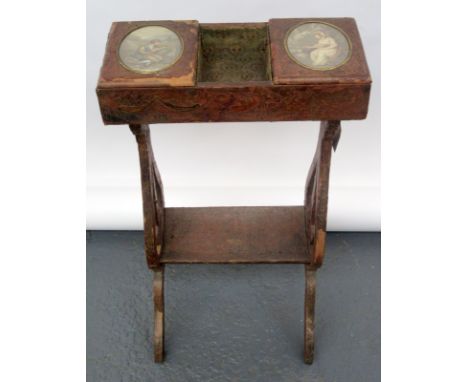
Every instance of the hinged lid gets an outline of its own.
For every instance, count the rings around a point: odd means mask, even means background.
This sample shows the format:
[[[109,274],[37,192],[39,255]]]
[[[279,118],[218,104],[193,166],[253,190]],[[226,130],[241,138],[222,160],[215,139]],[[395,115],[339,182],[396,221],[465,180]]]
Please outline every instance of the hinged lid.
[[[326,19],[270,19],[269,24],[269,33],[270,37],[273,83],[278,85],[299,84],[348,83],[370,83],[371,79],[356,24],[353,18],[328,18]]]
[[[119,22],[113,23],[108,38],[105,55],[97,88],[142,87],[167,86],[194,86],[196,79],[196,69],[198,38],[198,21],[154,21],[132,22]]]

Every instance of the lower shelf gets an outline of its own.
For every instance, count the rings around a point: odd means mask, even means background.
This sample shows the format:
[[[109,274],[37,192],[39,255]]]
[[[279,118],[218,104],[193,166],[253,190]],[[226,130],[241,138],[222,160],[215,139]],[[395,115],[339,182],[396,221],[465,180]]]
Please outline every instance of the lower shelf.
[[[286,207],[217,207],[195,208],[165,208],[165,226],[164,245],[161,260],[164,264],[177,263],[295,263],[304,264],[309,262],[310,258],[307,253],[307,244],[304,221],[304,206],[288,206]]]

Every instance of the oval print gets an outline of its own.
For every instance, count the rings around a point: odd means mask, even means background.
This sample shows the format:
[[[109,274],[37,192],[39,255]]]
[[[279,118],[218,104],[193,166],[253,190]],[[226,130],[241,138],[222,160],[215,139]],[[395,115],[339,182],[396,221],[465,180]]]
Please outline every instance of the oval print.
[[[119,48],[119,56],[121,64],[129,70],[134,72],[147,74],[157,72],[172,66],[181,56],[183,49],[183,45],[178,35],[170,29],[160,26],[146,26],[137,29],[129,33],[122,41]]]
[[[351,45],[346,35],[339,29],[328,24],[317,22],[308,22],[295,27],[288,33],[285,44],[289,56],[297,63],[307,68],[315,70],[330,70],[342,65],[348,60],[351,53]]]

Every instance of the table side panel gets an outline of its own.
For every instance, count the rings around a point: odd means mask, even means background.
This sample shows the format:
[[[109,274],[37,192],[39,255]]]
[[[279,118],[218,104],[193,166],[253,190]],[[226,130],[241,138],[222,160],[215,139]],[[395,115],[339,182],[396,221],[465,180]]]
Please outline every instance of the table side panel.
[[[334,85],[293,85],[281,86],[256,84],[241,86],[203,86],[179,88],[98,89],[97,91],[104,124],[138,124],[196,122],[235,122],[258,121],[330,120],[354,120],[366,118],[370,93],[370,84]]]

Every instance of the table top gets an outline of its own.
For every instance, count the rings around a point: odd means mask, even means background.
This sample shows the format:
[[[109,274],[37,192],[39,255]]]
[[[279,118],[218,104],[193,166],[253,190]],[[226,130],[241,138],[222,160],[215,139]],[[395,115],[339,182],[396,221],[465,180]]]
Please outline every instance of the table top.
[[[196,21],[157,21],[117,22],[112,24],[100,77],[98,87],[189,86],[197,86],[197,69],[202,72],[206,66],[197,65],[197,59],[222,55],[225,60],[227,56],[241,57],[247,65],[258,66],[254,70],[272,73],[271,80],[276,85],[289,84],[348,83],[371,83],[370,76],[355,20],[351,18],[327,18],[325,19],[273,19],[266,23],[210,24],[200,24]],[[234,72],[243,70],[239,65],[234,69],[221,63],[222,70]],[[257,60],[255,53],[264,55],[264,60]],[[203,82],[218,82],[215,80],[203,81],[204,72],[199,77]],[[234,82],[244,82],[241,76]],[[270,80],[267,75],[262,80]]]
[[[104,122],[108,124],[135,123],[270,120],[346,119],[359,119],[366,118],[371,80],[356,22],[351,18],[305,18],[301,19],[275,19],[262,23],[237,23],[201,24],[194,20],[116,22],[112,24],[97,87],[97,91]]]

